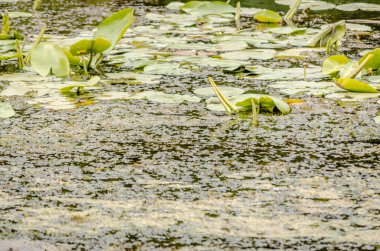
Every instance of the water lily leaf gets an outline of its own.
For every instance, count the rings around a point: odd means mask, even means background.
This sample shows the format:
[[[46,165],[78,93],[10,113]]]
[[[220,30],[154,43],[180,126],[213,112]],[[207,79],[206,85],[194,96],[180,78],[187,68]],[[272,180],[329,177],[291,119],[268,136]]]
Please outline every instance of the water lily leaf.
[[[290,58],[301,59],[305,59],[311,56],[315,56],[313,57],[319,56],[318,54],[322,52],[326,52],[324,48],[291,48],[293,49],[289,49],[277,52],[275,55],[276,58],[283,59]]]
[[[377,48],[371,51],[370,51],[363,56],[359,61],[359,63],[362,63],[370,53],[371,54],[374,56],[370,59],[369,59],[364,68],[367,69],[371,69],[373,70],[380,69],[380,48]]]
[[[76,92],[78,88],[81,89],[85,88],[86,87],[90,87],[95,85],[99,83],[100,79],[100,77],[99,76],[95,76],[86,82],[76,82],[70,83],[64,87],[62,88],[60,88],[60,92],[64,94],[65,94],[69,93],[73,91],[73,89],[77,89],[75,90]]]
[[[13,82],[4,90],[0,93],[1,96],[22,96],[26,94],[26,93],[30,91],[30,89],[26,87],[26,86],[16,82]]]
[[[231,97],[230,102],[241,108],[238,109],[248,110],[246,109],[250,110],[252,106],[251,105],[250,99],[252,98],[258,100],[260,104],[260,106],[264,109],[269,111],[273,111],[274,105],[273,107],[273,103],[282,114],[287,114],[291,112],[291,108],[290,107],[286,102],[279,98],[274,96],[261,94],[243,94],[237,96]],[[262,107],[261,104],[262,101],[263,105]],[[248,106],[244,106],[245,103]]]
[[[254,49],[250,50],[246,50],[229,52],[224,53],[219,56],[226,59],[235,60],[247,60],[251,59],[260,60],[268,60],[274,58],[274,56],[276,52],[275,50],[267,49]]]
[[[231,87],[225,86],[218,86],[222,93],[226,96],[232,96],[241,94],[245,92],[245,90],[244,89]],[[208,87],[204,88],[200,88],[193,91],[196,94],[202,96],[208,96],[206,97],[216,96],[216,95],[212,87]]]
[[[30,17],[34,15],[32,13],[22,12],[8,12],[9,17],[11,18],[26,17]]]
[[[241,111],[248,111],[252,109],[252,104],[251,100],[252,98],[259,102],[260,98],[263,103],[263,110],[271,110],[271,105],[274,103],[278,110],[283,114],[287,114],[291,112],[290,106],[284,101],[280,98],[274,96],[262,94],[256,94],[250,93],[252,94],[243,94],[235,96],[229,97],[229,101],[234,105]],[[217,98],[213,97],[206,101],[207,105],[207,109],[215,111],[223,111],[225,110],[223,106]],[[272,109],[273,110],[274,106]]]
[[[209,2],[207,1],[203,2],[199,1],[191,1],[181,6],[181,8],[180,9],[185,12],[194,15],[198,16],[213,15],[220,15],[224,14],[233,13],[235,12],[235,8],[228,4],[224,2],[218,1]]]
[[[110,41],[111,45],[106,52],[108,52],[114,48],[119,41],[124,35],[127,30],[132,24],[134,21],[133,15],[135,10],[131,8],[126,9],[122,10],[115,13],[101,22],[94,34],[93,39],[95,40],[100,37],[104,38]]]
[[[369,93],[351,92],[342,92],[338,93],[334,93],[326,95],[325,98],[332,99],[340,99],[340,100],[349,102],[351,101],[358,102],[356,101],[360,102],[366,99],[379,97],[380,95],[380,93]]]
[[[309,9],[315,11],[326,10],[333,9],[337,6],[334,4],[323,1],[317,0],[303,0],[299,8],[300,9]],[[276,3],[279,4],[292,6],[296,0],[275,0]]]
[[[92,48],[92,40],[88,39],[84,39],[77,42],[70,47],[70,52],[73,56],[84,55],[90,53]]]
[[[344,78],[349,77],[349,75],[357,69],[358,69],[359,65],[358,62],[353,61],[349,61],[347,64],[343,65],[343,66],[339,71],[339,76],[340,78]],[[360,71],[357,75],[357,77],[361,78],[362,71]]]
[[[375,117],[374,118],[375,123],[380,124],[380,116],[377,116]]]
[[[102,53],[107,50],[107,49],[111,47],[112,44],[111,43],[109,40],[103,37],[97,37],[93,42],[92,49],[94,53]]]
[[[15,115],[16,114],[11,105],[7,103],[1,102],[0,103],[0,118],[9,118]]]
[[[269,10],[264,10],[255,14],[254,17],[257,21],[264,23],[280,23],[282,19],[282,17],[276,12]]]
[[[65,54],[63,49],[57,45],[50,43],[40,43],[36,48],[32,50],[31,57],[31,65],[40,75],[45,76],[49,75],[51,72],[56,75],[60,77],[67,76],[70,72],[70,64],[69,60]]]
[[[327,75],[330,75],[339,72],[341,68],[343,68],[349,61],[350,63],[350,59],[343,55],[334,55],[329,57],[324,60],[322,68],[322,72]]]
[[[344,11],[355,11],[359,10],[366,11],[375,11],[380,12],[380,5],[376,4],[366,3],[355,2],[357,3],[350,3],[339,5],[336,8],[336,9]]]
[[[159,75],[182,75],[189,74],[190,72],[190,70],[181,68],[180,65],[181,64],[165,63],[154,63],[156,64],[149,65],[144,68],[144,73],[148,74]]]
[[[325,28],[323,29],[317,34],[308,40],[307,43],[310,47],[323,46],[327,46],[328,44],[331,46],[338,42],[340,39],[344,37],[346,30],[346,28],[345,21],[343,20],[329,25]]]
[[[283,35],[288,35],[304,33],[306,30],[306,28],[302,28],[292,27],[287,26],[285,27],[280,27],[268,29],[267,31],[273,33]]]
[[[360,31],[364,32],[369,31],[367,32],[372,31],[372,28],[369,26],[361,24],[350,23],[346,23],[346,26],[348,30],[359,31]]]
[[[119,72],[117,73],[106,73],[106,75],[110,83],[117,83],[138,84],[158,84],[160,81],[161,76],[159,75],[153,75],[143,74],[132,72]]]
[[[371,86],[358,80],[354,79],[344,78],[340,78],[335,81],[338,87],[339,87],[348,91],[366,93],[379,93],[379,91]]]
[[[162,103],[173,104],[178,104],[182,103],[186,101],[188,102],[192,102],[197,103],[201,101],[201,98],[194,96],[187,95],[173,94],[168,94],[161,92],[155,92],[154,94],[147,96],[147,99],[151,101]]]
[[[173,10],[180,10],[180,8],[185,4],[181,2],[178,2],[174,1],[176,2],[172,2],[166,5],[166,8]]]

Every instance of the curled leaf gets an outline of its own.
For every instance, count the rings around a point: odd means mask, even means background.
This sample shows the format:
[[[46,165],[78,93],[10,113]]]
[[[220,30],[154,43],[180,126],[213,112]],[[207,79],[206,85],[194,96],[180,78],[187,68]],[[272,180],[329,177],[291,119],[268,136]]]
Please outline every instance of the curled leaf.
[[[345,90],[353,92],[370,93],[379,93],[379,91],[373,87],[365,83],[355,79],[345,78],[338,78],[340,79],[335,80],[336,85],[341,88]]]

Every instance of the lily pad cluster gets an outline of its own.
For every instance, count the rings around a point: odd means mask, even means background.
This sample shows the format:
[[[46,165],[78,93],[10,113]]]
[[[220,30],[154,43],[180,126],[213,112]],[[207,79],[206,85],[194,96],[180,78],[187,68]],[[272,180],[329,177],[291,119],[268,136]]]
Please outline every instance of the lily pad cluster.
[[[325,74],[333,76],[335,82],[337,86],[345,90],[353,92],[372,93],[380,93],[378,89],[366,83],[361,80],[355,79],[355,76],[364,77],[369,74],[373,75],[380,74],[380,47],[367,53],[357,62],[350,59],[343,55],[337,55],[331,56],[325,59],[322,70]]]

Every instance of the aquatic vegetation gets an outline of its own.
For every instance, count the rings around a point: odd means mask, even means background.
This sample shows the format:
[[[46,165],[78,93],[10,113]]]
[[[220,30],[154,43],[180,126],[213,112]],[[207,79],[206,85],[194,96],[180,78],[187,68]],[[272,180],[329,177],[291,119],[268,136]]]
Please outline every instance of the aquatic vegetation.
[[[0,118],[9,118],[15,115],[15,112],[10,104],[2,102],[0,102]]]
[[[345,21],[343,20],[338,22],[331,24],[322,30],[316,35],[308,40],[307,44],[312,47],[321,46],[319,47],[325,46],[326,48],[327,54],[328,52],[328,55],[333,47],[336,51],[337,50],[340,43],[340,41],[344,36],[346,32],[346,28]]]
[[[255,14],[254,17],[257,21],[265,23],[279,23],[282,21],[282,17],[276,12],[269,10],[264,10]]]
[[[224,108],[229,115],[233,112],[236,113],[251,111],[252,113],[252,124],[257,125],[257,117],[260,111],[273,113],[275,108],[281,113],[285,115],[291,113],[291,108],[286,102],[279,98],[274,96],[262,94],[248,93],[250,94],[240,94],[231,96],[228,98],[216,84],[211,76],[209,77],[209,81],[215,94],[219,100],[220,103]],[[220,110],[214,103],[212,106],[207,106],[212,110]],[[230,89],[230,95],[232,94]]]
[[[96,68],[96,66],[100,64],[104,57],[104,54],[112,50],[124,35],[133,22],[133,16],[134,10],[130,8],[116,12],[98,25],[97,29],[93,35],[93,39],[87,39],[81,40],[71,45],[69,50],[51,43],[45,43],[39,44],[31,50],[31,65],[41,75],[46,76],[49,74],[55,74],[61,77],[68,76],[71,71],[70,64],[83,67],[85,74],[88,68]]]

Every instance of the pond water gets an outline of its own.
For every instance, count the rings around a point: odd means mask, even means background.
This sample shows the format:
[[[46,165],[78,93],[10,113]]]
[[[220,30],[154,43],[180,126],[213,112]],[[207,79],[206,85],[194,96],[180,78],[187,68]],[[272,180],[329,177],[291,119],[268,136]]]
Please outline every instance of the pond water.
[[[380,12],[349,12],[330,10],[299,15],[296,25],[308,27],[307,33],[294,36],[273,34],[257,26],[250,16],[242,16],[242,25],[247,31],[236,38],[234,22],[218,20],[208,26],[190,24],[195,20],[188,16],[167,16],[177,12],[161,6],[144,5],[141,1],[46,1],[42,10],[26,18],[13,18],[13,24],[24,33],[37,34],[44,24],[48,24],[46,39],[65,46],[78,37],[88,37],[99,22],[116,10],[129,7],[136,8],[136,22],[104,65],[101,85],[88,90],[87,94],[68,98],[59,94],[60,79],[42,78],[18,70],[14,62],[3,62],[0,69],[0,100],[11,103],[17,115],[0,121],[0,251],[19,246],[28,248],[45,246],[49,250],[232,250],[249,249],[340,250],[376,250],[380,248],[380,125],[373,119],[380,115],[379,97],[352,97],[335,87],[330,78],[322,74],[320,68],[326,56],[325,50],[306,52],[306,58],[274,57],[294,48],[324,24],[344,19],[362,19],[378,17]],[[206,99],[193,93],[197,89],[209,86],[207,76],[212,76],[219,85],[278,96],[284,99],[301,99],[289,115],[259,114],[259,127],[252,127],[250,116],[227,116],[224,111],[207,110]],[[369,24],[370,32],[351,27],[339,50],[353,60],[358,60],[363,52],[380,46],[379,24]],[[186,95],[198,98],[199,102],[157,102],[153,99],[129,99],[128,93],[149,91]],[[240,65],[242,61],[262,72],[257,76],[237,76],[224,71],[232,66]],[[155,63],[160,58],[159,64],[170,66],[166,70],[150,68],[150,72],[135,68],[139,58]],[[30,2],[4,3],[0,2],[0,9],[31,12]],[[2,95],[15,83],[29,90],[22,95]],[[253,7],[285,11],[288,7],[256,1]],[[258,48],[266,50],[244,60],[244,54],[232,54],[241,51],[249,53]],[[310,87],[303,84],[303,66],[306,61]],[[329,1],[339,5],[344,1]],[[180,26],[184,22],[189,22],[189,26]],[[298,82],[301,90],[294,87]],[[262,48],[269,45],[277,48]]]

